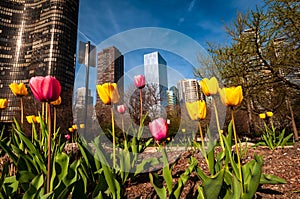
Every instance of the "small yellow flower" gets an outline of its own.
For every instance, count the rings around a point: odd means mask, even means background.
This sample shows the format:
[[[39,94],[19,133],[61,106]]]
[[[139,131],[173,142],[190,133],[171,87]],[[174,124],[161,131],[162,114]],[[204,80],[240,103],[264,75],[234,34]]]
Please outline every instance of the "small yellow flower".
[[[36,118],[36,122],[39,123],[41,122],[41,120],[39,116],[34,117]]]
[[[105,83],[101,85],[96,85],[97,91],[100,98],[104,104],[108,105],[112,103],[116,103],[118,102],[120,97],[118,91],[117,84],[115,83]]]
[[[78,128],[76,124],[75,124],[71,126],[73,127],[72,128],[75,130],[79,129]]]
[[[60,95],[59,98],[57,100],[50,102],[50,104],[56,106],[60,105],[62,101]]]
[[[69,132],[73,133],[75,130],[71,127],[67,130],[69,130]]]
[[[186,107],[188,111],[188,113],[191,119],[194,120],[205,119],[206,115],[206,104],[204,100],[197,100],[199,101],[192,102],[188,102],[186,103]]]
[[[16,84],[18,83],[11,83],[9,86],[11,90],[15,96],[24,96],[28,95],[28,92],[26,87],[24,83]]]
[[[186,131],[186,129],[184,128],[181,130],[184,134]]]
[[[80,128],[82,129],[85,128],[85,124],[80,124]]]
[[[265,119],[266,118],[266,114],[265,113],[261,113],[260,115],[259,113],[259,117],[262,119]]]
[[[242,87],[240,86],[235,87],[225,88],[219,89],[219,93],[221,98],[222,103],[227,106],[235,106],[240,105],[243,99]]]
[[[168,136],[167,141],[170,141],[172,139],[169,137]]]
[[[27,122],[30,124],[38,122],[37,121],[35,115],[28,115],[30,116],[26,116]]]
[[[8,100],[6,99],[0,99],[0,109],[6,109],[8,105]]]
[[[266,116],[271,117],[273,116],[273,112],[266,112]]]
[[[217,79],[214,77],[210,78],[212,79],[205,78],[200,81],[200,84],[202,92],[207,96],[213,95],[217,94],[219,87],[219,85]]]

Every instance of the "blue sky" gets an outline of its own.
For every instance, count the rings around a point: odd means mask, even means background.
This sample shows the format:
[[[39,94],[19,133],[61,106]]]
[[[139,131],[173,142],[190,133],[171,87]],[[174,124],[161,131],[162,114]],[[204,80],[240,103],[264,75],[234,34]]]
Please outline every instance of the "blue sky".
[[[196,60],[197,54],[201,53],[205,54],[206,42],[218,44],[222,44],[230,42],[230,41],[224,30],[224,24],[230,24],[235,18],[238,11],[244,12],[250,9],[254,9],[256,5],[260,6],[263,4],[263,0],[212,0],[208,1],[204,0],[130,0],[81,0],[79,11],[78,41],[88,41],[97,46],[97,50],[115,44],[125,56],[125,73],[128,78],[137,73],[142,73],[143,54],[158,50],[167,62],[170,71],[168,75],[170,87],[180,78],[193,78],[193,66],[198,68]],[[81,86],[83,77],[83,66],[77,64],[77,77],[76,75],[77,86]],[[95,69],[91,69],[93,77],[90,79],[95,79]],[[93,87],[93,81],[89,84]],[[162,49],[161,44],[165,45]]]

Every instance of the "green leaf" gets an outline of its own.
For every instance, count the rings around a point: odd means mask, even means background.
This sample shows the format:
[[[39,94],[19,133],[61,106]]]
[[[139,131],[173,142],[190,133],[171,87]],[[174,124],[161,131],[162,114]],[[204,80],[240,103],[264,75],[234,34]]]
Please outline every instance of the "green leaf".
[[[205,197],[206,198],[213,199],[217,199],[220,193],[223,182],[224,176],[224,171],[225,173],[224,167],[223,169],[218,172],[218,173],[214,175],[209,177],[204,181],[203,182],[201,186],[203,187],[203,193]]]
[[[172,186],[173,181],[171,171],[169,167],[169,164],[166,152],[164,148],[161,148],[162,152],[163,160],[164,167],[163,168],[163,176],[166,182],[167,188],[170,194],[172,192],[172,188],[173,184]]]
[[[262,174],[260,179],[259,184],[285,184],[286,182],[285,180],[277,176],[269,174]]]
[[[153,158],[155,157],[151,158],[143,159],[141,163],[137,165],[136,166],[135,172],[134,175],[135,176],[144,171],[145,166],[150,165],[148,166],[153,166],[159,164],[159,160],[158,162],[157,158]]]
[[[159,178],[157,174],[155,173],[149,173],[149,177],[150,181],[159,197],[159,198],[164,199],[168,198],[167,197],[166,189],[165,188],[161,182],[160,183]]]
[[[59,153],[57,154],[56,154],[55,158],[54,162],[55,160],[55,165],[56,175],[58,176],[59,180],[63,180],[67,175],[68,174],[69,158],[67,154],[65,153]]]
[[[256,192],[259,185],[260,180],[262,172],[263,159],[262,156],[257,156],[255,153],[254,155],[254,159],[249,162],[243,166],[242,165],[242,170],[244,187],[244,191],[242,194],[242,198],[245,199],[249,199],[253,198]]]
[[[38,193],[38,192],[42,187],[44,183],[44,180],[43,175],[39,174],[41,175],[36,176],[32,181],[30,184],[29,189],[24,193],[23,198],[24,199],[30,199],[35,198],[35,197]]]

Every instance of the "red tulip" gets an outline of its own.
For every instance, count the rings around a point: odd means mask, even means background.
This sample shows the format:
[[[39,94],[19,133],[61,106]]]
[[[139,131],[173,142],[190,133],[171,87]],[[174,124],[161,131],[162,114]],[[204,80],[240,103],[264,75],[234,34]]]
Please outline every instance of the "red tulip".
[[[61,91],[61,87],[60,83],[55,77],[49,76],[43,77],[41,76],[31,77],[29,84],[34,96],[35,96],[36,99],[42,102],[49,102],[57,100],[59,98]]]
[[[138,76],[134,76],[134,84],[137,88],[141,89],[145,87],[145,76],[143,75],[136,75]]]
[[[149,125],[150,131],[155,140],[160,141],[161,141],[167,138],[168,130],[168,125],[165,119],[161,118],[158,118],[149,123]]]
[[[124,104],[122,105],[118,105],[117,108],[118,113],[123,114],[125,113],[126,109],[126,105]]]

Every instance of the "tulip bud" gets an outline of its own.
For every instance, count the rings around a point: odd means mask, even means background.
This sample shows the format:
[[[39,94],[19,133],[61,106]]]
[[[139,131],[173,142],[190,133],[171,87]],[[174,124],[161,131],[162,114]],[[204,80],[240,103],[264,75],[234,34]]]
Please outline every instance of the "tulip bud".
[[[55,77],[49,76],[44,77],[40,76],[36,76],[38,77],[32,77],[30,80],[29,84],[34,96],[38,101],[45,102],[50,102],[58,99],[60,95],[61,91],[61,87],[60,83]]]
[[[155,140],[160,141],[162,141],[167,138],[168,130],[168,125],[165,119],[161,118],[158,118],[149,123],[149,128],[151,133]]]
[[[126,109],[126,105],[124,104],[122,105],[118,105],[117,108],[118,113],[123,114],[125,113]]]
[[[136,75],[138,76],[134,76],[134,84],[137,88],[141,89],[145,87],[145,76],[143,75]]]
[[[64,137],[68,140],[70,140],[71,137],[70,134],[65,134]]]
[[[26,86],[25,87],[24,83],[16,84],[18,83],[11,83],[9,86],[11,90],[15,96],[23,96],[28,95],[28,92]]]
[[[265,119],[266,118],[266,114],[265,113],[261,113],[260,115],[259,113],[259,117],[262,119]]]
[[[273,112],[266,112],[266,116],[271,117],[273,116]]]
[[[4,109],[7,108],[8,104],[8,100],[6,99],[0,99],[0,109]]]

